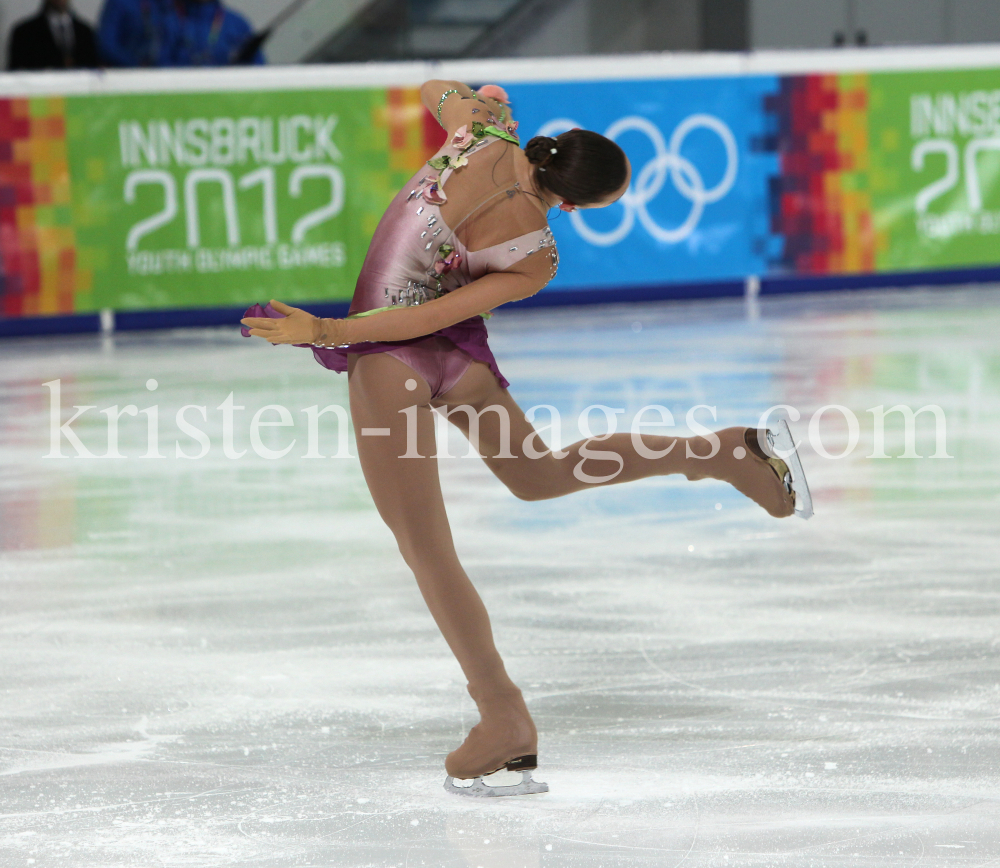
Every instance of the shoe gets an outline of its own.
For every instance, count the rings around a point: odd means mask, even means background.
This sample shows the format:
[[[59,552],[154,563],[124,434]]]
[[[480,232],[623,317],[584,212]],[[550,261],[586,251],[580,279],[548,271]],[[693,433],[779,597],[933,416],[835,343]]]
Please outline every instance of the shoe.
[[[548,785],[531,780],[531,771],[537,768],[537,732],[520,691],[516,688],[477,695],[470,686],[469,691],[476,703],[480,713],[480,722],[474,726],[461,746],[447,756],[445,789],[455,794],[482,797],[548,792]],[[497,787],[484,784],[482,778],[503,769],[522,772],[522,781],[518,785]],[[457,780],[474,780],[471,786],[459,787],[453,782]]]

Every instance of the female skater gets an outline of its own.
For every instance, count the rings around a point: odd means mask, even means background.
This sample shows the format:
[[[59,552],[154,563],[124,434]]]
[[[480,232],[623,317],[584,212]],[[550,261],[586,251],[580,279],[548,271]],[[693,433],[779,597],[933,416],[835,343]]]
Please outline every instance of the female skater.
[[[555,138],[535,137],[521,150],[503,89],[490,85],[477,92],[456,81],[429,81],[421,88],[423,102],[447,131],[446,143],[393,200],[374,233],[346,319],[322,319],[276,301],[248,310],[243,334],[308,347],[326,368],[348,372],[351,413],[363,472],[378,511],[389,526],[431,612],[462,669],[481,718],[461,746],[446,757],[447,788],[474,796],[546,791],[529,777],[536,765],[537,733],[520,691],[508,675],[494,643],[487,611],[457,558],[439,484],[432,408],[439,407],[469,437],[493,473],[520,499],[537,500],[561,496],[588,486],[674,473],[726,480],[777,518],[793,514],[801,469],[792,447],[783,453],[792,469],[770,449],[762,431],[732,427],[707,438],[646,437],[640,442],[627,433],[601,438],[596,458],[584,440],[555,455],[546,447],[513,399],[488,345],[484,318],[496,306],[537,293],[554,277],[559,258],[546,220],[549,209],[597,208],[611,204],[628,191],[631,167],[617,144],[593,132],[573,129]],[[502,768],[524,771],[522,785],[490,788],[479,779]],[[455,788],[451,779],[477,779],[472,787]]]

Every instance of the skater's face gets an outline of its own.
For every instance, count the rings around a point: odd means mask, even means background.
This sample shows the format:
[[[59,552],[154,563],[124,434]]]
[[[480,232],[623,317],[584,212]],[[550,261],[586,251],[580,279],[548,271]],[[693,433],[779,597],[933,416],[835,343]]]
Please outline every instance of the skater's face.
[[[597,202],[585,205],[581,205],[575,206],[579,209],[598,208],[605,207],[619,200],[625,193],[628,190],[631,178],[631,163],[626,159],[626,177],[624,182],[620,188]]]

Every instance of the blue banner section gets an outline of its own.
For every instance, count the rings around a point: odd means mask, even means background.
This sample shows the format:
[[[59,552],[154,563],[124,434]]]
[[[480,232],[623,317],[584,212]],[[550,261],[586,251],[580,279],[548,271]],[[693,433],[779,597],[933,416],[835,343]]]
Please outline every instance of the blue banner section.
[[[775,149],[760,147],[770,137],[764,99],[778,90],[777,76],[603,82],[554,82],[504,85],[510,96],[523,143],[535,135],[556,135],[574,127],[594,130],[617,141],[633,163],[631,190],[617,203],[604,209],[588,209],[556,217],[551,223],[561,254],[560,272],[548,290],[740,279],[749,274],[765,274],[780,241],[769,233],[768,181],[780,173]]]

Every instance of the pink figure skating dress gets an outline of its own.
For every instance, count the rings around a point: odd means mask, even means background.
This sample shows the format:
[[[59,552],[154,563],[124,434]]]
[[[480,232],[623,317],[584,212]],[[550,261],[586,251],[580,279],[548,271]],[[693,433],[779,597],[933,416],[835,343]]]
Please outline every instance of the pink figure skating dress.
[[[513,125],[503,128],[491,114],[470,131],[464,126],[412,178],[391,202],[376,228],[355,288],[347,317],[368,316],[393,307],[418,305],[457,290],[488,273],[505,271],[529,255],[548,257],[548,279],[554,276],[559,262],[553,235],[534,204],[524,202],[528,198],[514,178],[508,153],[492,159],[493,151],[504,151],[517,144]],[[474,360],[487,364],[503,388],[508,387],[488,344],[484,313],[421,337],[401,341],[360,343],[336,348],[311,347],[316,360],[326,368],[340,372],[347,371],[348,355],[386,352],[413,368],[427,380],[435,399],[455,385]],[[280,317],[270,306],[255,305],[245,315]],[[477,249],[476,237],[496,238],[498,233],[505,240]],[[451,194],[453,202],[448,210],[456,226],[450,228],[441,211]],[[532,222],[545,224],[528,232],[517,231]],[[504,237],[507,227],[518,235]]]

